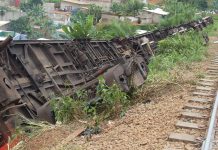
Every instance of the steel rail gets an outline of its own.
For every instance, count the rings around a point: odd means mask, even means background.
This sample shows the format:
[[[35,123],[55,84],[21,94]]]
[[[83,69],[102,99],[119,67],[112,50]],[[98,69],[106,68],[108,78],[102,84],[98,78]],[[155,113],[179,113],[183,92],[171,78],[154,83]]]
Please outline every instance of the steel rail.
[[[209,128],[208,129],[207,136],[203,143],[201,150],[210,150],[214,147],[212,146],[213,142],[215,133],[216,122],[217,120],[216,116],[217,117],[218,101],[218,91],[216,97],[214,104],[210,120]]]

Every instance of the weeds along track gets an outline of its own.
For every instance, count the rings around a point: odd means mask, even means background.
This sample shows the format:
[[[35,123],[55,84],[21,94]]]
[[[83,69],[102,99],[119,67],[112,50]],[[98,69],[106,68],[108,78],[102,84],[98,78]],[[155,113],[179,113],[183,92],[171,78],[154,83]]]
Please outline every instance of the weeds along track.
[[[4,125],[0,127],[1,143],[5,143],[10,132],[14,127],[19,117],[24,116],[28,118],[47,121],[51,123],[55,123],[55,119],[50,107],[49,102],[52,98],[59,96],[73,96],[76,91],[83,89],[87,89],[90,100],[95,98],[96,86],[98,83],[98,78],[101,74],[109,87],[115,81],[123,91],[128,92],[133,88],[141,86],[147,77],[149,60],[154,54],[159,41],[176,34],[181,34],[190,30],[201,31],[206,27],[214,22],[211,17],[206,17],[199,20],[179,25],[180,26],[166,28],[124,39],[114,39],[109,41],[84,39],[82,40],[56,40],[40,41],[36,40],[22,41],[12,41],[12,38],[8,38],[0,44],[0,98],[0,117],[1,115],[0,124]],[[204,36],[205,42],[209,42],[207,36]],[[205,80],[201,83],[207,83]]]
[[[216,94],[218,86],[218,53],[216,53],[216,55],[207,68],[207,73],[204,78],[200,79],[190,97],[188,100],[188,102],[183,108],[178,120],[175,125],[176,128],[174,132],[169,133],[168,141],[169,139],[169,141],[165,148],[167,150],[171,150],[196,149],[196,150],[201,148],[207,135],[208,129],[209,124],[210,124],[212,113],[214,109],[214,105],[216,97]]]

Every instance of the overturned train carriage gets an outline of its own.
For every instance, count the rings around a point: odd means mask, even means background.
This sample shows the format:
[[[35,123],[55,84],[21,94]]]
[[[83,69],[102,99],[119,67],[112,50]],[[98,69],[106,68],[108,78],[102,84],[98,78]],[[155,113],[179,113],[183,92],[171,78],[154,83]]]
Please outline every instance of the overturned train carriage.
[[[95,88],[98,83],[98,76],[103,75],[107,84],[110,85],[115,82],[120,86],[123,91],[128,92],[132,88],[138,87],[142,85],[147,76],[148,70],[147,66],[150,57],[154,54],[158,41],[178,33],[182,33],[191,29],[200,30],[213,22],[212,17],[207,17],[200,20],[180,25],[176,27],[167,28],[150,32],[125,39],[114,39],[110,41],[100,40],[65,40],[31,41],[11,41],[10,37],[1,43],[0,48],[0,121],[0,140],[2,141],[10,134],[10,130],[14,128],[15,121],[16,116],[22,115],[29,118],[50,121],[48,122],[55,123],[54,116],[49,107],[49,100],[56,96],[69,95],[73,95],[76,90],[86,88],[91,98],[95,97]]]

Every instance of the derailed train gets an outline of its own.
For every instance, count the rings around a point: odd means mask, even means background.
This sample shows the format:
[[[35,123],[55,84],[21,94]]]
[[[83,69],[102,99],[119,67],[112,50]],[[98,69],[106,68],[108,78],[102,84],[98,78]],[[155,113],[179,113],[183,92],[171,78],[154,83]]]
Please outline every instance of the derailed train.
[[[109,41],[84,39],[82,40],[52,40],[40,41],[36,40],[20,41],[14,41],[9,37],[0,44],[0,146],[6,142],[8,136],[14,127],[17,116],[21,115],[33,119],[43,120],[54,123],[54,116],[49,106],[49,100],[55,96],[72,95],[79,89],[86,89],[90,94],[90,98],[95,97],[95,88],[98,83],[97,77],[102,75],[109,86],[114,82],[119,85],[122,90],[128,92],[132,88],[141,86],[144,82],[147,76],[149,59],[155,52],[158,41],[170,36],[188,31],[192,29],[199,31],[208,25],[213,23],[212,17],[206,17],[202,19],[177,26],[151,32],[124,39],[114,39]],[[205,36],[206,42],[208,40]]]

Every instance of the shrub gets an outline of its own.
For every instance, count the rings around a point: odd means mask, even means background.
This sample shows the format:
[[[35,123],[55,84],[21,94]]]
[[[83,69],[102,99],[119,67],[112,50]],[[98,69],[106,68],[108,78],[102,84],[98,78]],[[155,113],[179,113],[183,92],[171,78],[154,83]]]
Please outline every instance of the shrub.
[[[129,100],[127,94],[120,89],[117,84],[114,84],[111,86],[110,87],[105,84],[105,80],[101,77],[99,79],[99,83],[97,87],[97,96],[101,98],[102,100],[101,107],[102,113],[105,118],[112,117],[114,117],[121,114],[129,104],[130,101]]]
[[[51,103],[51,107],[52,107],[55,114],[56,120],[65,123],[67,123],[75,119],[77,119],[83,117],[85,114],[84,110],[85,104],[85,103],[87,100],[87,95],[86,91],[79,91],[75,94],[75,98],[73,98],[69,96],[64,96],[57,99],[52,99],[50,105]]]

